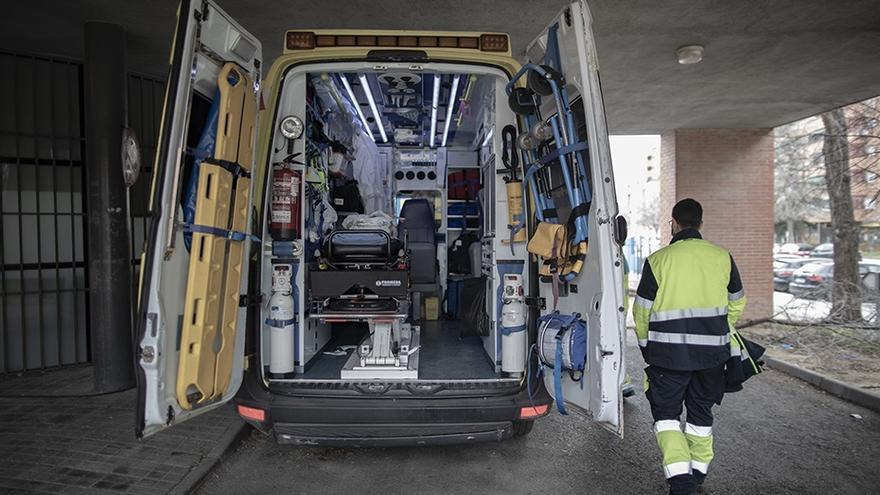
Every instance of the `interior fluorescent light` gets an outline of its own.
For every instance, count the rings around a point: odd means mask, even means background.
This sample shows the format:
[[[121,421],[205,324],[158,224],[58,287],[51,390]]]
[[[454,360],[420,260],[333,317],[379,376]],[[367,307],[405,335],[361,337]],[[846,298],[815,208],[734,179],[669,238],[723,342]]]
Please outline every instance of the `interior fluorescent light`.
[[[482,142],[481,147],[485,147],[489,142],[492,138],[494,133],[494,127],[492,127],[488,132],[484,138]]]
[[[348,81],[346,76],[343,73],[341,77],[344,86],[360,119],[364,126],[364,130],[369,133],[372,138],[372,133],[368,122],[362,112],[359,104]]]
[[[430,141],[429,146],[433,148],[436,138],[436,129],[439,98],[439,93],[441,80],[441,76],[438,74],[434,75],[434,79],[432,101],[431,126],[430,133]]]
[[[448,133],[452,117],[458,87],[460,80],[460,76],[456,75],[453,80],[446,116],[442,141],[442,145],[444,148],[447,144]]]
[[[368,100],[369,105],[372,111],[382,139],[383,143],[387,143],[388,141],[384,127],[369,85],[365,74],[360,74],[359,77],[362,87]]]

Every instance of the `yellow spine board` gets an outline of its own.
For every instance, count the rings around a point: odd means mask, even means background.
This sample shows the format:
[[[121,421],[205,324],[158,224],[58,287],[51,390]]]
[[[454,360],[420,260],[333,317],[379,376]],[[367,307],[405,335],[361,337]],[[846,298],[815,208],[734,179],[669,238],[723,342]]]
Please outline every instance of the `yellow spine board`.
[[[227,264],[224,311],[222,316],[221,337],[221,345],[217,355],[215,378],[215,392],[218,398],[224,393],[230,382],[233,365],[239,299],[244,249],[244,242],[230,242]],[[256,100],[251,93],[253,85],[251,81],[245,77],[244,83],[228,89],[229,94],[235,94],[241,101],[232,101],[228,103],[242,110],[234,124],[232,117],[222,140],[223,148],[219,147],[221,141],[218,135],[218,148],[248,172],[252,170],[253,146],[256,129]],[[241,177],[237,183],[231,221],[231,229],[238,232],[245,232],[247,228],[248,209],[251,180]],[[221,72],[221,80],[227,84],[225,79]]]
[[[243,242],[209,234],[194,233],[190,257],[176,394],[180,406],[185,409],[217,399],[223,395],[231,379],[244,247]],[[252,94],[253,82],[232,63],[227,63],[218,76],[220,107],[214,158],[240,164],[248,172],[252,166],[252,142],[256,112],[256,101]],[[238,232],[247,232],[247,208],[250,191],[250,180],[241,177],[236,180],[231,173],[222,167],[203,162],[200,166],[195,217],[195,224]],[[237,78],[235,84],[230,85],[228,78],[233,71]]]
[[[177,388],[178,402],[185,408],[191,407],[191,402],[202,402],[213,395],[214,371],[213,360],[214,340],[217,330],[217,316],[220,311],[222,302],[219,296],[221,289],[226,239],[209,234],[193,233],[181,341]],[[195,224],[225,229],[230,205],[231,175],[216,165],[201,163],[199,174],[195,219]],[[199,365],[207,361],[211,361],[210,368]]]

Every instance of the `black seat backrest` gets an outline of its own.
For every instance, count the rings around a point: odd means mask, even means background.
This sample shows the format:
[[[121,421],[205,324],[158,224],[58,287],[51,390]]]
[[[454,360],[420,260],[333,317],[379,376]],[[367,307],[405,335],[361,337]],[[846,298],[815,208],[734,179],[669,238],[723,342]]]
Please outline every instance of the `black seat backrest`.
[[[416,284],[432,284],[437,281],[436,240],[433,208],[427,199],[409,199],[404,203],[400,213],[401,221],[398,227],[398,236],[405,240],[407,248],[410,254],[410,270],[412,282]]]
[[[434,215],[433,208],[427,199],[409,199],[403,203],[400,215],[402,220],[398,226],[398,237],[405,238],[407,242],[425,242],[436,243]]]

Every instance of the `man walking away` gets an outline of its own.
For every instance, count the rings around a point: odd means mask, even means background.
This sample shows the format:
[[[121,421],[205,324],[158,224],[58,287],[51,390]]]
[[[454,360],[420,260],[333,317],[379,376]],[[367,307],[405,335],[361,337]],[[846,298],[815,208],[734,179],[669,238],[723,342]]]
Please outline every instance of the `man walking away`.
[[[651,407],[656,437],[663,456],[663,465],[671,495],[692,494],[704,480],[713,457],[712,406],[720,403],[725,389],[724,365],[731,355],[730,332],[746,305],[741,279],[732,257],[726,250],[702,239],[699,229],[702,224],[702,207],[696,200],[687,198],[674,205],[670,222],[673,236],[670,245],[650,255],[645,263],[633,308],[638,343],[646,364],[646,395]],[[684,432],[680,422],[683,404],[687,410]]]

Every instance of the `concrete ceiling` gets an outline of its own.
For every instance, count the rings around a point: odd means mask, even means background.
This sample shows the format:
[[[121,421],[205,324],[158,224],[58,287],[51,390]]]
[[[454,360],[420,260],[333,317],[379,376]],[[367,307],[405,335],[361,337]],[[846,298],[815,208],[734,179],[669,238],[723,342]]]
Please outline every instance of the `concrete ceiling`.
[[[847,103],[880,94],[880,3],[876,0],[595,0],[591,3],[610,130],[617,134],[654,133],[676,128],[773,127]],[[505,1],[323,0],[310,2],[275,0],[218,0],[223,8],[263,41],[266,62],[279,54],[285,29],[330,28],[427,29],[504,31],[511,34],[515,54],[521,57],[525,47],[566,2],[562,0]],[[31,0],[6,3],[0,23],[0,46],[11,50],[82,57],[82,25],[89,19],[123,24],[128,34],[129,64],[133,71],[164,76],[178,0],[131,1],[109,0]],[[705,45],[704,62],[690,66],[678,65],[675,54],[676,47],[694,43]]]

